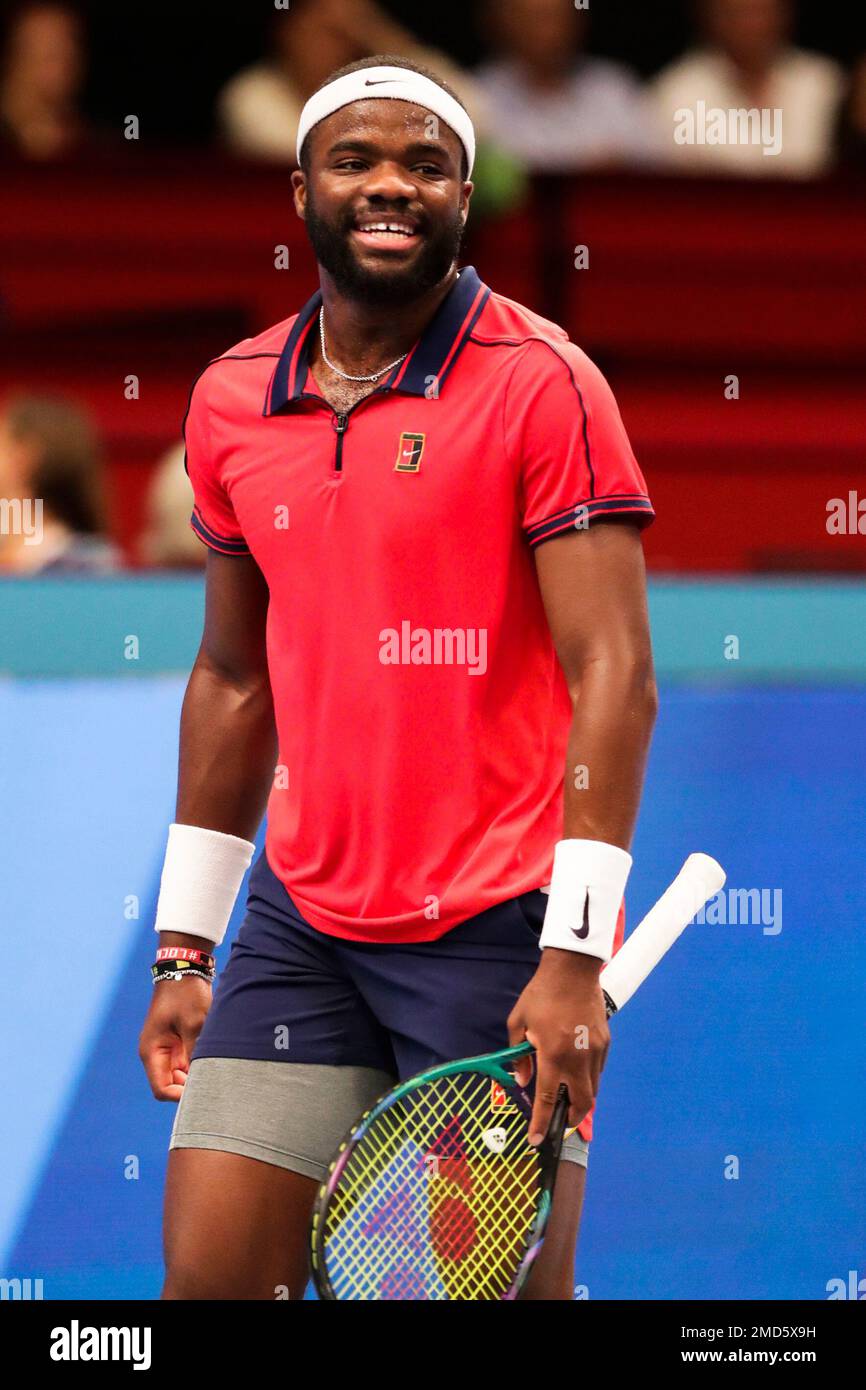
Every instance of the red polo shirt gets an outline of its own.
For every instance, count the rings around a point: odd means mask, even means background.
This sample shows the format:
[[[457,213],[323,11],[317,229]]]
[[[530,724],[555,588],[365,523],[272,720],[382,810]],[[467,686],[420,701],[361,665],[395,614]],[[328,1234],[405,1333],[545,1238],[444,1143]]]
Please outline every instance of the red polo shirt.
[[[405,361],[345,415],[337,415],[316,387],[307,359],[322,297],[316,293],[298,315],[235,347],[208,365],[195,385],[185,427],[188,469],[195,493],[194,529],[210,547],[230,555],[252,553],[269,586],[268,657],[279,739],[279,769],[268,807],[267,858],[306,920],[326,934],[369,942],[430,940],[492,905],[550,881],[554,844],[561,835],[564,764],[572,708],[543,611],[531,550],[551,537],[610,516],[645,526],[654,514],[611,392],[598,369],[557,325],[490,291],[467,266]]]

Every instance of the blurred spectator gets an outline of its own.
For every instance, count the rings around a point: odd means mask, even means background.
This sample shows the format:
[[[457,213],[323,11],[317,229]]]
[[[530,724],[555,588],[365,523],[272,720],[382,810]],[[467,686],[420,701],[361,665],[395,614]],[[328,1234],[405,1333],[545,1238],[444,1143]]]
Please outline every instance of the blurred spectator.
[[[276,14],[271,23],[271,53],[267,59],[240,72],[228,82],[218,98],[218,116],[228,145],[240,154],[286,162],[294,166],[298,121],[303,104],[331,72],[344,65],[376,53],[394,54],[433,69],[459,93],[477,126],[483,133],[484,119],[471,79],[440,52],[424,47],[371,0],[294,0],[289,11]]]
[[[37,1],[19,6],[7,23],[0,73],[0,141],[29,159],[52,159],[67,155],[79,145],[88,131],[78,107],[85,73],[84,39],[80,19],[74,10],[63,4]]]
[[[866,55],[861,55],[852,72],[849,90],[843,109],[840,115],[838,139],[839,155],[846,167],[866,169]]]
[[[104,534],[104,503],[101,456],[95,432],[89,419],[78,407],[59,398],[20,395],[7,401],[0,417],[0,500],[3,524],[0,528],[0,570],[6,573],[63,575],[107,572],[119,566],[120,555]]]
[[[171,448],[158,463],[148,492],[146,528],[141,540],[140,555],[144,564],[164,568],[202,568],[207,550],[190,527],[190,520],[194,499],[191,485],[185,469],[185,448],[182,442]]]
[[[846,83],[842,69],[828,57],[795,48],[791,41],[795,11],[790,0],[699,0],[697,13],[701,44],[662,71],[651,86],[664,133],[665,145],[672,166],[685,172],[728,173],[739,175],[811,177],[822,174],[833,162],[835,126]],[[754,122],[748,138],[734,135],[735,114],[750,111],[761,113],[761,132]],[[678,144],[673,132],[691,125],[694,138]],[[728,125],[726,138],[718,139],[724,124]],[[686,121],[682,112],[695,113]]]
[[[637,79],[623,66],[582,53],[588,32],[588,13],[576,10],[571,0],[485,0],[481,23],[498,56],[483,64],[474,74],[488,105],[489,136],[536,171],[565,171],[640,163],[652,159],[658,143],[652,125],[652,115]]]

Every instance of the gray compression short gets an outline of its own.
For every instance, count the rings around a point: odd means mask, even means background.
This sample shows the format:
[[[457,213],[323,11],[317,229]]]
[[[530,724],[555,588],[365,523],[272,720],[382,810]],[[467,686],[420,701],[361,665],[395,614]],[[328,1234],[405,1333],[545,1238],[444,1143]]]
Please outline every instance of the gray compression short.
[[[361,1115],[396,1082],[393,1075],[367,1067],[336,1066],[215,1057],[206,1057],[193,1060],[174,1121],[170,1147],[208,1149],[236,1153],[323,1181],[338,1144]],[[589,1146],[576,1131],[564,1140],[561,1159],[587,1166]]]

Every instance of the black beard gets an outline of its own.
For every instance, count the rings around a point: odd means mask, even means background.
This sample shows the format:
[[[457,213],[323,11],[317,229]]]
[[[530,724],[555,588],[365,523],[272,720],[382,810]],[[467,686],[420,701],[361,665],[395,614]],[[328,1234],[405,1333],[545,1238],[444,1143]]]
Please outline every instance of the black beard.
[[[309,239],[318,262],[329,274],[340,294],[348,299],[374,306],[387,306],[405,303],[423,295],[443,280],[457,259],[464,231],[463,223],[458,211],[444,222],[432,228],[428,225],[420,253],[410,267],[380,272],[366,270],[358,263],[351,248],[350,235],[355,223],[355,213],[348,213],[337,223],[330,223],[318,214],[308,187],[305,221]]]

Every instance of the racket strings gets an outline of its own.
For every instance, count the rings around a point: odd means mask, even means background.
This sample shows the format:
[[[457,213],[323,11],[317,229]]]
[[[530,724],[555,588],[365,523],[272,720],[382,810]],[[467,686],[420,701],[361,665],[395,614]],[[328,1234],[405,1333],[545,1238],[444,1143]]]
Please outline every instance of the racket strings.
[[[340,1299],[424,1298],[502,1299],[513,1283],[535,1222],[542,1183],[538,1153],[526,1143],[527,1118],[517,1104],[493,1105],[490,1076],[468,1072],[438,1078],[403,1096],[360,1131],[323,1215],[325,1261],[334,1294]]]
[[[465,1297],[473,1297],[476,1290],[483,1289],[484,1280],[496,1285],[498,1268],[508,1257],[515,1241],[522,1241],[525,1228],[512,1214],[512,1210],[504,1199],[504,1195],[494,1187],[479,1194],[489,1228],[499,1230],[499,1251],[492,1241],[487,1245],[484,1278],[474,1277],[471,1266],[460,1271]],[[446,1195],[443,1201],[432,1200],[426,1214],[433,1246],[441,1260],[460,1260],[475,1238],[475,1211],[460,1198]],[[468,1166],[462,1159],[452,1157],[447,1151],[444,1156],[426,1155],[436,1163],[427,1172],[437,1178],[447,1177],[450,1185],[465,1189]],[[444,1126],[450,1098],[445,1097],[443,1105],[430,1107],[432,1124]],[[388,1140],[405,1136],[405,1117],[389,1116],[393,1131]],[[513,1271],[508,1268],[500,1282],[504,1292],[513,1280]],[[405,1244],[407,1232],[395,1232],[394,1245]],[[418,1213],[407,1202],[402,1211],[417,1221]],[[489,1161],[482,1166],[481,1173],[491,1172],[491,1165]],[[401,1214],[391,1210],[391,1217]]]
[[[461,1265],[458,1278],[437,1282],[429,1269],[424,1276],[418,1266],[419,1242],[406,1234],[383,1241],[379,1232],[380,1249],[375,1263],[366,1267],[365,1277],[339,1278],[334,1269],[335,1259],[329,1258],[333,1286],[338,1297],[373,1298],[398,1298],[501,1297],[511,1284],[517,1261],[508,1258],[510,1244],[522,1249],[523,1230],[516,1230],[513,1242],[501,1231],[498,1244],[489,1244],[483,1274],[474,1275],[471,1266]],[[471,1245],[477,1236],[471,1216],[458,1206],[457,1221],[452,1210],[446,1210],[440,1216],[438,1263],[440,1272],[446,1274],[442,1263],[459,1259],[465,1247]],[[405,1206],[402,1211],[392,1206],[389,1217],[393,1229],[403,1216],[415,1230],[424,1222],[418,1211]],[[356,1246],[340,1250],[336,1263],[346,1272],[358,1268]],[[497,1281],[498,1265],[505,1262],[507,1266]],[[484,1286],[498,1285],[484,1295]]]

